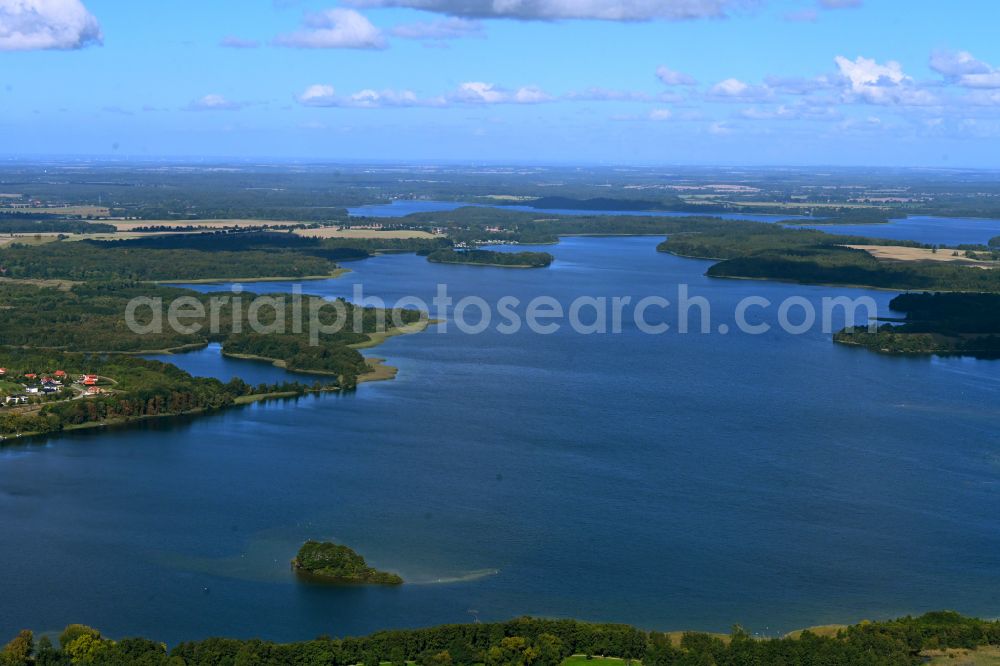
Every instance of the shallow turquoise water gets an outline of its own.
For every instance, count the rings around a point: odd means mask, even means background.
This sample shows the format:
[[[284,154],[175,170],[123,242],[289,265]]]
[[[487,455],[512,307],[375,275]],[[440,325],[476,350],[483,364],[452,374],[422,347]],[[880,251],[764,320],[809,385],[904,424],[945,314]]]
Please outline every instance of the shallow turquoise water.
[[[631,325],[617,335],[461,333],[448,331],[395,338],[373,352],[401,368],[398,380],[364,385],[355,393],[254,405],[200,418],[149,422],[137,427],[76,434],[0,451],[0,511],[5,531],[0,554],[0,635],[85,621],[113,636],[143,634],[170,642],[218,634],[288,640],[430,624],[535,614],[630,622],[652,628],[726,629],[735,621],[762,632],[944,608],[991,616],[1000,615],[1000,362],[933,358],[891,358],[833,345],[822,330],[800,335],[642,334]],[[788,296],[868,295],[885,311],[889,293],[705,278],[707,263],[655,253],[656,238],[571,238],[550,249],[558,258],[551,268],[529,271],[431,264],[416,256],[385,256],[351,264],[355,271],[338,280],[305,283],[307,292],[351,296],[355,283],[391,302],[410,293],[429,299],[440,282],[454,295],[557,297],[672,294],[681,281],[711,300],[714,322],[730,322],[737,301],[751,294],[777,301]],[[305,538],[338,539],[416,583],[397,589],[330,588],[298,584],[287,563]],[[271,381],[285,373],[266,364],[221,360],[212,348],[171,359],[187,369],[228,379],[234,371]],[[290,284],[253,285],[253,289],[288,290]],[[774,323],[773,309],[756,316]]]

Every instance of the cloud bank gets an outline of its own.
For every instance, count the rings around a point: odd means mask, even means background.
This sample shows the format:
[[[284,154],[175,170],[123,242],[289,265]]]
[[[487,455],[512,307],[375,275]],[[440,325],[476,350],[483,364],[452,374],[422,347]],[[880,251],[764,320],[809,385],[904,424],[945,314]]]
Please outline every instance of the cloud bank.
[[[275,45],[294,48],[315,49],[385,49],[387,45],[384,34],[364,16],[352,9],[334,8],[319,12],[306,14],[301,30],[278,36],[274,41]]]
[[[549,21],[571,19],[582,19],[616,21],[676,20],[725,17],[730,7],[752,4],[747,0],[350,0],[350,4],[361,7],[403,7],[467,18],[501,18]]]
[[[78,49],[91,45],[100,45],[103,41],[101,27],[96,19],[79,0],[0,0],[0,51],[20,51],[53,49],[62,50]]]

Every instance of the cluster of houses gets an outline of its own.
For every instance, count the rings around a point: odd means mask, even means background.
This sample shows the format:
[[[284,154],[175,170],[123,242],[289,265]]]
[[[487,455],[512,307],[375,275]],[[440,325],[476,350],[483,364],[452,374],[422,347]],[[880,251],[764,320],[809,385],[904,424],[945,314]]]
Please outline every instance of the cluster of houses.
[[[64,370],[56,370],[53,374],[40,376],[36,373],[25,373],[19,376],[24,380],[23,385],[24,389],[23,393],[8,395],[3,398],[3,404],[7,406],[28,403],[31,397],[51,394],[59,392],[67,382],[73,382]],[[97,385],[100,379],[98,375],[90,374],[83,374],[75,382],[84,386],[87,394],[92,395],[100,394],[103,390]],[[0,379],[6,378],[8,374],[7,368],[0,368]]]

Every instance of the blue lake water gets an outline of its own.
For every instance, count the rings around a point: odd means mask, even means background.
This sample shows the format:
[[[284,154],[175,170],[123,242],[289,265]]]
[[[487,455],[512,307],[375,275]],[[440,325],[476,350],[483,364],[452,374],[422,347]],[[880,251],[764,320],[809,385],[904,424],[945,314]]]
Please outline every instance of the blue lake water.
[[[372,204],[348,209],[349,215],[357,217],[392,218],[401,217],[415,213],[446,212],[469,206],[493,207],[498,209],[554,215],[608,215],[623,216],[686,217],[695,216],[699,213],[671,211],[630,211],[563,209],[541,209],[523,205],[500,205],[474,204],[459,202],[420,200],[395,200],[387,204]],[[725,219],[772,222],[799,218],[807,221],[809,217],[793,215],[776,215],[741,213],[706,213],[706,215]]]
[[[990,239],[1000,236],[1000,220],[976,218],[961,218],[926,216],[912,216],[904,219],[892,220],[888,224],[865,225],[802,225],[806,227],[837,234],[865,236],[875,238],[897,240],[914,240],[922,243],[953,246],[967,244],[986,244]]]
[[[892,220],[885,224],[863,225],[813,225],[802,223],[801,227],[818,229],[832,234],[865,236],[873,238],[897,240],[913,240],[921,243],[942,245],[985,244],[992,238],[1000,236],[1000,220],[991,219],[924,216],[913,216],[904,219]],[[348,209],[351,215],[384,218],[402,217],[413,213],[450,211],[470,204],[455,202],[413,200],[397,200],[387,204],[371,205]],[[569,209],[538,209],[525,206],[495,206],[500,209],[563,215],[608,215],[682,217],[697,215],[691,212],[661,211],[592,211]],[[705,213],[705,215],[726,219],[765,222],[777,222],[799,218],[806,221],[810,218],[792,215],[776,215],[737,213]]]
[[[64,435],[40,444],[0,448],[0,510],[5,531],[0,556],[0,635],[9,636],[24,626],[44,631],[83,621],[116,636],[143,634],[170,642],[213,635],[254,636],[287,640],[441,623],[500,619],[525,614],[630,622],[649,628],[724,630],[737,621],[761,633],[947,608],[990,617],[1000,613],[1000,361],[886,357],[832,344],[828,334],[643,334],[629,323],[616,335],[580,335],[572,332],[464,335],[450,321],[446,331],[393,338],[373,352],[401,368],[397,380],[362,385],[357,392],[252,405],[202,417],[151,421],[135,427]],[[579,296],[674,296],[679,282],[711,300],[713,324],[731,322],[737,302],[750,295],[778,302],[787,297],[869,296],[885,314],[890,293],[706,278],[708,263],[655,253],[656,238],[570,238],[551,248],[558,260],[548,269],[516,270],[432,264],[414,255],[382,256],[351,264],[354,271],[340,279],[306,283],[307,292],[352,297],[355,284],[391,303],[410,294],[429,300],[444,282],[454,298],[552,295],[563,303]],[[295,581],[287,563],[306,538],[336,539],[413,582],[398,589],[317,587]],[[286,373],[267,364],[220,359],[216,348],[169,358],[198,374],[275,381]],[[755,310],[754,321],[776,323],[772,308]],[[263,283],[258,291],[288,291],[288,283]]]

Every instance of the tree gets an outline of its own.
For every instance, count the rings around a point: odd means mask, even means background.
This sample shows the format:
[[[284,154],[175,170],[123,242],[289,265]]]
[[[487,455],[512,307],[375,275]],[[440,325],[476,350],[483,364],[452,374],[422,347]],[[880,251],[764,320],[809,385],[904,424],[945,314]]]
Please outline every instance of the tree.
[[[100,638],[100,632],[94,628],[81,624],[69,624],[59,636],[60,647],[64,650],[68,647],[68,645],[81,636],[89,634]]]
[[[452,666],[453,661],[450,653],[446,650],[438,652],[430,651],[421,656],[420,662],[421,666]]]
[[[529,644],[522,636],[511,636],[501,639],[500,644],[492,647],[487,651],[485,661],[486,666],[529,666],[535,662],[538,656],[538,650]]]
[[[64,652],[70,656],[73,664],[92,664],[96,661],[105,653],[109,651],[114,644],[112,641],[103,639],[98,632],[81,634],[66,645]]]
[[[29,664],[34,650],[34,644],[33,633],[29,630],[23,630],[13,639],[7,643],[0,654],[0,663],[4,666],[20,666]]]
[[[538,656],[535,663],[541,666],[559,666],[567,655],[564,652],[563,642],[557,637],[551,634],[545,633],[538,636],[535,642],[535,647]]]

